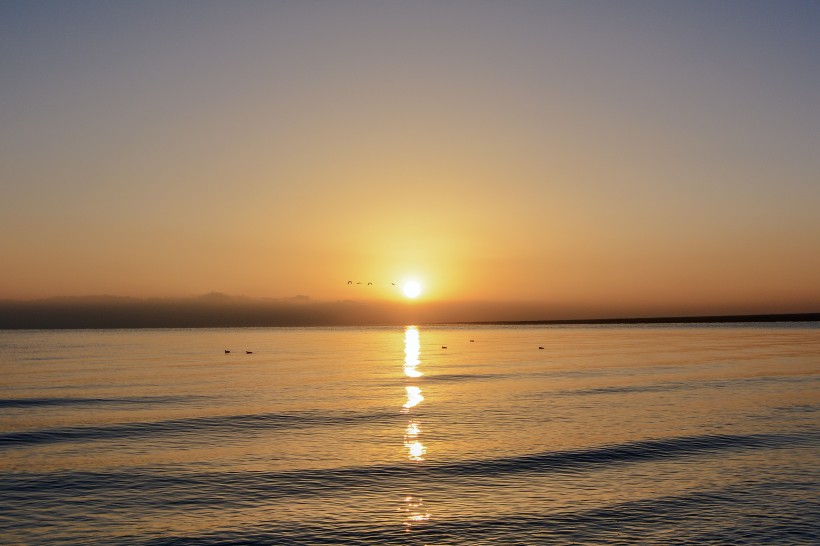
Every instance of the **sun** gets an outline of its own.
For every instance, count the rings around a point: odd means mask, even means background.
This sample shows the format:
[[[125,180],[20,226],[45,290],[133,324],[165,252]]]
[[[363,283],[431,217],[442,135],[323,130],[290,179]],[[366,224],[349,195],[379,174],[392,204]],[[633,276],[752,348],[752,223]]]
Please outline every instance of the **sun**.
[[[408,298],[415,299],[421,294],[422,290],[420,283],[414,280],[411,280],[404,283],[402,289],[404,295]]]

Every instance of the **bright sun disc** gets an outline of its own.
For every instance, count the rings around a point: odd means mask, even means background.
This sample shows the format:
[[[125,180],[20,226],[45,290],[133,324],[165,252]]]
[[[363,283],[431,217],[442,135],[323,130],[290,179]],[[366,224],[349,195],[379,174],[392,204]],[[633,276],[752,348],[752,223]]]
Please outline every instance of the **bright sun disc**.
[[[403,292],[406,297],[410,298],[414,298],[418,297],[421,293],[422,288],[420,284],[416,281],[409,281],[403,284]]]

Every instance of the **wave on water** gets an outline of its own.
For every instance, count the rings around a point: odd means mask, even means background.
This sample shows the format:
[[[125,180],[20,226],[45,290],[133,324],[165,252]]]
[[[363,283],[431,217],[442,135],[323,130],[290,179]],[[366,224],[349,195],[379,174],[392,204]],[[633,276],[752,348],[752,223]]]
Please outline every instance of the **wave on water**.
[[[502,379],[511,377],[511,374],[492,373],[494,374],[484,373],[486,374],[449,374],[427,375],[423,376],[419,379],[424,382],[435,382],[439,381],[443,382],[458,381],[487,380]]]
[[[550,396],[557,395],[567,396],[586,395],[596,395],[667,392],[701,389],[705,388],[718,390],[735,388],[740,384],[789,384],[804,385],[809,381],[818,381],[814,379],[808,379],[801,377],[779,376],[767,376],[763,377],[746,377],[727,380],[679,381],[669,381],[657,383],[635,385],[609,386],[561,391],[554,393],[549,393]]]
[[[221,432],[233,436],[239,432],[260,431],[276,429],[293,429],[320,426],[340,426],[387,419],[397,419],[395,412],[373,413],[340,413],[330,414],[315,412],[307,412],[295,414],[261,413],[257,414],[212,416],[183,418],[149,422],[119,423],[94,426],[73,426],[13,432],[0,434],[0,450],[47,443],[93,441],[115,439],[177,435],[185,435],[188,441],[192,435],[203,434],[202,438]]]
[[[190,517],[207,517],[216,510],[240,510],[305,498],[333,498],[386,493],[445,484],[495,487],[508,482],[511,474],[568,473],[669,459],[788,447],[820,441],[820,432],[797,434],[703,435],[633,442],[576,450],[543,452],[528,455],[429,465],[390,465],[277,472],[244,471],[222,472],[194,472],[133,470],[126,472],[59,472],[43,474],[17,473],[0,477],[0,526],[12,531],[24,529],[23,507],[45,503],[59,511],[71,511],[79,501],[84,512],[104,514],[111,510],[176,511]],[[516,536],[517,543],[546,544],[598,541],[608,544],[631,544],[638,542],[673,544],[707,543],[711,544],[762,543],[816,544],[820,534],[816,520],[816,480],[786,483],[758,481],[751,477],[746,482],[712,490],[699,490],[592,507],[568,503],[555,511],[530,513],[525,509],[503,516],[465,516],[427,521],[413,528],[412,536],[394,522],[331,519],[306,522],[273,518],[249,525],[231,526],[184,536],[145,534],[107,543],[166,545],[185,544],[376,544],[413,543],[462,544],[497,544]],[[766,513],[769,504],[780,511],[774,515]]]
[[[24,350],[11,355],[16,371],[0,394],[0,462],[0,544],[214,545],[241,544],[313,545],[666,544],[820,544],[820,458],[816,367],[819,342],[816,330],[765,332],[692,328],[674,330],[680,352],[669,353],[669,337],[649,328],[562,331],[524,328],[492,330],[506,343],[527,335],[529,348],[553,341],[560,350],[511,355],[504,346],[450,359],[415,351],[425,340],[424,328],[406,328],[403,352],[398,329],[150,331],[15,334],[9,338],[20,346],[73,359],[66,365],[30,367]],[[229,373],[220,365],[223,345],[256,347],[252,365],[241,373]],[[216,336],[223,339],[203,362],[196,356]],[[65,343],[81,338],[82,346],[66,348]]]
[[[0,399],[0,408],[27,408],[75,406],[120,405],[176,404],[201,400],[210,397],[198,396],[144,396],[142,397],[98,398],[86,397],[37,397]]]
[[[621,546],[643,543],[673,545],[696,544],[770,544],[815,545],[820,539],[820,532],[812,512],[800,510],[801,499],[787,498],[785,492],[759,484],[743,489],[731,487],[617,503],[593,509],[574,508],[552,513],[526,511],[502,516],[453,518],[427,522],[412,529],[412,533],[395,524],[336,521],[325,524],[308,524],[293,522],[268,522],[256,526],[231,528],[192,537],[165,537],[146,540],[142,544],[154,546],[236,544],[335,544],[358,545],[384,544],[560,544],[591,543]],[[769,507],[792,508],[788,511],[761,517]],[[668,523],[671,519],[676,522],[673,533]]]
[[[134,469],[124,472],[67,472],[40,474],[22,472],[0,477],[0,488],[7,493],[0,506],[13,501],[16,495],[43,494],[89,494],[107,490],[110,494],[148,495],[153,503],[161,502],[164,497],[174,504],[244,504],[261,502],[273,494],[279,497],[324,495],[334,490],[378,487],[387,480],[394,486],[451,480],[460,481],[467,477],[481,479],[507,478],[510,474],[576,472],[591,468],[747,450],[789,447],[820,441],[820,431],[810,433],[693,436],[622,443],[586,449],[545,452],[518,456],[421,465],[384,465],[277,472],[249,471],[196,473],[192,472],[162,472]]]

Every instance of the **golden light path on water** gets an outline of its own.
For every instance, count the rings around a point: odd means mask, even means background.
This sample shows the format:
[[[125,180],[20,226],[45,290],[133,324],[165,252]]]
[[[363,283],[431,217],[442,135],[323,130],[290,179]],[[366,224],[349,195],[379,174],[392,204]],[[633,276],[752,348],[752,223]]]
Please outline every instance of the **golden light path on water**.
[[[414,407],[420,404],[424,399],[424,397],[421,393],[421,388],[414,386],[406,386],[406,392],[407,400],[403,407],[405,413],[407,413],[409,409]]]
[[[408,326],[405,331],[405,340],[404,338],[405,347],[404,372],[407,377],[416,378],[424,375],[416,368],[420,363],[420,341],[418,328],[414,326]]]
[[[404,373],[407,378],[415,379],[420,377],[424,374],[417,369],[420,364],[420,342],[419,331],[416,326],[409,326],[405,329],[404,344]],[[427,450],[421,441],[422,429],[420,421],[412,417],[404,430],[403,439],[408,459],[416,463],[424,461]],[[403,506],[399,509],[404,515],[403,523],[405,531],[409,532],[413,524],[431,519],[430,514],[424,507],[422,498],[417,495],[406,495],[403,500]],[[420,387],[413,385],[405,385],[406,402],[402,406],[402,413],[410,413],[412,409],[420,404],[425,400]]]

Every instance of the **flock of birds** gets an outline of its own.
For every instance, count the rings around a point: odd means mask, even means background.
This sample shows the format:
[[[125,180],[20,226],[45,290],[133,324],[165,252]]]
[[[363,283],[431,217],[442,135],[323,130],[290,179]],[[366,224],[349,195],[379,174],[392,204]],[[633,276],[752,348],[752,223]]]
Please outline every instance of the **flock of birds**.
[[[354,283],[354,281],[350,280],[346,282],[349,286],[354,284],[359,285],[365,284],[364,282],[360,281]],[[375,283],[372,282],[367,282],[366,285],[371,286]],[[395,286],[396,282],[393,282],[389,283],[393,286]]]

